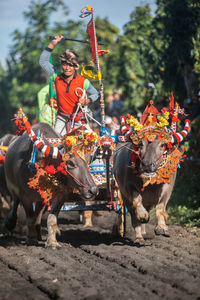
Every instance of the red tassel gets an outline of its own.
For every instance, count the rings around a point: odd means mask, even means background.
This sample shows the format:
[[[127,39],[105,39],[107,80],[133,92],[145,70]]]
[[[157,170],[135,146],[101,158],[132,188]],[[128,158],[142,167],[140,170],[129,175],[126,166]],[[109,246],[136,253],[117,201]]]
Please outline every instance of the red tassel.
[[[45,170],[46,172],[50,174],[53,174],[53,176],[56,172],[56,170],[54,166],[52,165],[48,166],[45,168]]]
[[[0,164],[4,164],[5,162],[5,156],[0,156]]]

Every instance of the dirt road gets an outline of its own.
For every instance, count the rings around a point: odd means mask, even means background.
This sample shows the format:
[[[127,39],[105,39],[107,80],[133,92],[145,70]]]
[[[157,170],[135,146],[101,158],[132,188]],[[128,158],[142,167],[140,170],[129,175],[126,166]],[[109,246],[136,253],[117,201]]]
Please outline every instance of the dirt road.
[[[31,300],[54,299],[86,299],[90,300],[99,299],[130,299],[134,300],[157,299],[179,299],[186,300],[191,299],[200,300],[200,262],[199,257],[200,251],[200,241],[197,235],[178,226],[170,226],[171,238],[154,236],[153,223],[147,224],[147,235],[144,246],[135,245],[131,240],[134,236],[130,224],[130,219],[127,220],[127,238],[123,241],[114,239],[110,233],[116,214],[107,212],[103,217],[94,217],[95,226],[90,229],[84,229],[80,223],[78,213],[60,213],[59,226],[61,230],[61,235],[58,239],[62,246],[60,250],[45,249],[44,244],[46,236],[46,227],[43,228],[43,237],[44,241],[39,243],[39,246],[25,246],[24,226],[19,224],[13,236],[4,235],[0,231],[0,299],[8,300],[25,299]]]

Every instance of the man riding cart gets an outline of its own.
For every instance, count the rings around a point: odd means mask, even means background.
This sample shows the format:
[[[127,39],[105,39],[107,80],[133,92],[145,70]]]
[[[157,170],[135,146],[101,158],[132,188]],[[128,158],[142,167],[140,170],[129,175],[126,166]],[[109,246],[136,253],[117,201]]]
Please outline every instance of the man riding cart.
[[[55,130],[61,135],[63,136],[71,131],[73,118],[75,117],[75,122],[80,121],[85,122],[85,118],[84,114],[82,110],[77,111],[77,104],[79,104],[83,107],[97,100],[99,95],[96,89],[92,85],[89,80],[77,73],[78,68],[79,70],[78,55],[73,51],[68,49],[60,56],[62,67],[62,73],[56,76],[55,83],[56,92],[57,110],[57,114],[55,126]],[[63,36],[56,35],[51,41],[46,49],[41,54],[39,62],[44,71],[51,77],[56,71],[54,67],[49,60],[52,52],[55,47],[63,38]],[[89,97],[85,96],[87,91],[88,96]],[[81,96],[80,91],[83,91]]]

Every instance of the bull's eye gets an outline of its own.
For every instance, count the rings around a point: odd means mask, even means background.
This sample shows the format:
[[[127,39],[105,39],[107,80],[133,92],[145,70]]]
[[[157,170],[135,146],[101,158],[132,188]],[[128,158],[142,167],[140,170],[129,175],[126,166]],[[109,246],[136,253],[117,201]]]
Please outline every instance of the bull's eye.
[[[74,162],[70,160],[69,159],[66,163],[67,167],[70,169],[77,167],[76,166]]]
[[[159,146],[162,148],[164,148],[166,146],[165,143],[163,143]]]

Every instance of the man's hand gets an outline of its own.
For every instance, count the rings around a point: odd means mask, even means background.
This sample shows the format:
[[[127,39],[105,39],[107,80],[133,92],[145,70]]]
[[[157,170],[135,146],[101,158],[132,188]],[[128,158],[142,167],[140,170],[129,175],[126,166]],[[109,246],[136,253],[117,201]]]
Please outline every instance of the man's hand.
[[[85,99],[84,98],[80,98],[79,101],[79,103],[83,106],[88,105],[90,103],[90,99],[89,98]]]
[[[54,49],[55,46],[59,43],[60,43],[60,42],[63,38],[63,36],[61,35],[55,35],[55,39],[51,41],[49,45],[48,44],[48,48],[53,49]]]

